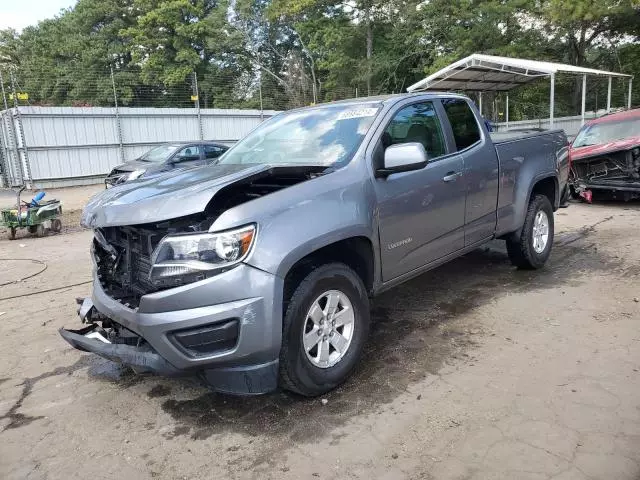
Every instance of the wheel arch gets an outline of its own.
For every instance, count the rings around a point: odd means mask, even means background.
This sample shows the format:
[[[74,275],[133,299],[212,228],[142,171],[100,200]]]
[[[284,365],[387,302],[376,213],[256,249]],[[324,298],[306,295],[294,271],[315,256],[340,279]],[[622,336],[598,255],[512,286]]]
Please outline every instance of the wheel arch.
[[[334,262],[343,263],[353,270],[360,277],[369,295],[373,291],[376,280],[376,269],[377,261],[373,243],[370,238],[365,235],[354,235],[335,240],[309,250],[303,255],[297,255],[295,261],[290,257],[286,263],[286,268],[282,268],[278,275],[284,278],[283,299],[283,312],[287,309],[288,302],[299,283],[315,268],[321,265]]]
[[[529,194],[527,198],[527,205],[535,195],[540,194],[547,196],[555,212],[559,207],[559,202],[560,198],[559,191],[559,182],[556,174],[547,174],[535,179],[530,188]]]

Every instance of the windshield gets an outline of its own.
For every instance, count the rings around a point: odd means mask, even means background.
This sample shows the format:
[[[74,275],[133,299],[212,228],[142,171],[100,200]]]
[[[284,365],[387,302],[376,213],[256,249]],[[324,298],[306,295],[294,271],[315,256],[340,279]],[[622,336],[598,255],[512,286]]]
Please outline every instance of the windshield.
[[[602,144],[631,137],[638,136],[640,131],[640,118],[631,119],[617,122],[598,123],[585,126],[578,134],[572,146],[577,147]]]
[[[333,105],[317,108],[294,111],[276,116],[256,129],[220,158],[218,164],[291,164],[333,166],[348,163],[370,127],[380,107],[377,103],[352,105]]]
[[[150,150],[140,157],[139,160],[149,162],[161,162],[166,160],[181,146],[174,144],[164,144],[166,145],[161,145]]]

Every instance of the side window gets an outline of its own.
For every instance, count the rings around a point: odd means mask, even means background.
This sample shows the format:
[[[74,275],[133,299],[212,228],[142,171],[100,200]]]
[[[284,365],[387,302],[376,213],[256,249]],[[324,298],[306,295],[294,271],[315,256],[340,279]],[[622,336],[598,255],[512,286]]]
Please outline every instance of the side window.
[[[429,159],[444,155],[446,151],[441,125],[432,102],[423,102],[408,106],[400,110],[393,118],[383,134],[382,139],[383,146],[385,149],[391,145],[404,143],[415,142],[421,143],[424,147],[428,155]]]
[[[480,140],[480,130],[474,114],[466,101],[462,99],[444,99],[442,103],[452,128],[455,141],[458,150],[462,150],[472,145]]]
[[[223,152],[224,154],[224,149],[221,148],[216,146],[210,145],[205,145],[204,148],[205,158],[209,159],[213,159],[219,157]]]
[[[185,161],[191,161],[200,159],[201,147],[197,146],[188,146],[178,151],[175,158],[178,162]]]

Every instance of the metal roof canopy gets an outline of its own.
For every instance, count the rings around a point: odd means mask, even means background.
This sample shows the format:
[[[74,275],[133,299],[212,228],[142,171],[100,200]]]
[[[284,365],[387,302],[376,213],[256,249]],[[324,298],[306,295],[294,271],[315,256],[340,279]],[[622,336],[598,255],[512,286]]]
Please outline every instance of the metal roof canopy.
[[[564,73],[582,76],[582,117],[584,123],[586,97],[586,79],[588,75],[605,77],[609,79],[607,102],[607,112],[611,107],[611,84],[612,78],[624,78],[629,80],[629,88],[627,106],[631,109],[632,76],[625,74],[581,67],[565,64],[487,55],[481,54],[473,54],[448,66],[407,88],[409,92],[425,90],[454,90],[479,92],[479,108],[482,113],[482,92],[486,91],[499,92],[507,92],[506,111],[506,120],[508,125],[508,92],[512,89],[529,83],[537,79],[549,77],[551,81],[550,104],[550,123],[553,127],[554,113],[555,79],[556,73]]]

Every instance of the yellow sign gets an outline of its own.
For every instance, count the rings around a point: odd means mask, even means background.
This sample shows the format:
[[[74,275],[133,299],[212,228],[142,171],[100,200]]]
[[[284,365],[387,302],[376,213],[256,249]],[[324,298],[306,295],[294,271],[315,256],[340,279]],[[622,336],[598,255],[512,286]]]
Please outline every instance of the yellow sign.
[[[18,92],[17,95],[17,99],[20,100],[28,100],[29,96],[28,93],[20,92]],[[14,98],[13,94],[9,94],[9,99],[11,100],[15,99]]]
[[[198,100],[198,96],[196,95],[192,95],[191,97],[191,101],[196,101]]]

